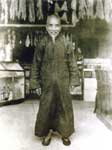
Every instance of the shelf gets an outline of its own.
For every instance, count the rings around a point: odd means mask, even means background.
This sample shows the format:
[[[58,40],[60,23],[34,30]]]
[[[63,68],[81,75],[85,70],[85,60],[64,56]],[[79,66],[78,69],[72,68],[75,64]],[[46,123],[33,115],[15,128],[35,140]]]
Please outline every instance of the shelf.
[[[46,25],[42,24],[0,24],[0,27],[4,27],[3,28],[7,27],[11,27],[14,28],[12,27],[18,28],[22,27],[25,28],[23,27],[28,28],[35,28],[42,27],[46,27]],[[62,27],[74,27],[74,25],[68,24],[70,25],[66,24],[68,25],[62,25]]]

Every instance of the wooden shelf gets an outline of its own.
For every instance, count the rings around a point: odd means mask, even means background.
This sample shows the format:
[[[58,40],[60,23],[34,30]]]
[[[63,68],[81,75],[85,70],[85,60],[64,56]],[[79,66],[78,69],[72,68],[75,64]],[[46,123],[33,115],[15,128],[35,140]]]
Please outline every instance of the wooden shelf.
[[[27,28],[32,28],[45,27],[47,25],[41,24],[0,24],[0,26],[1,28],[10,27],[14,28],[12,27],[17,28],[23,27],[24,29],[24,27]],[[66,24],[68,25],[62,25],[62,27],[73,27],[75,26],[68,24],[70,25]]]

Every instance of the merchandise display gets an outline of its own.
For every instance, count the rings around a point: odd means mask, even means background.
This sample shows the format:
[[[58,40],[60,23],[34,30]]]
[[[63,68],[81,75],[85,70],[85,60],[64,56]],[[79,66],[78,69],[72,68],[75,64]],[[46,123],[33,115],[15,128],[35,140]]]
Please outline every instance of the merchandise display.
[[[24,71],[21,66],[17,63],[10,63],[0,62],[0,105],[9,103],[9,102],[13,101],[13,102],[21,100],[25,98],[25,89],[24,84],[25,86],[24,81],[25,83],[24,78]]]

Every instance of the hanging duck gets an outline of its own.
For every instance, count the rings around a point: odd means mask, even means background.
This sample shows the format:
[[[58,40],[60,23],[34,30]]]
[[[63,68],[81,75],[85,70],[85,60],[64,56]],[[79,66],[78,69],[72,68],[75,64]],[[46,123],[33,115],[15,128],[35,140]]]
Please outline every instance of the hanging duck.
[[[35,10],[34,1],[30,0],[27,1],[29,1],[28,5],[29,9],[29,21],[31,22],[35,22]]]
[[[15,48],[16,38],[16,34],[14,30],[12,32],[12,47]]]
[[[30,39],[29,34],[27,34],[25,44],[26,47],[29,47],[30,45]]]
[[[64,12],[61,18],[61,20],[68,24],[69,23],[67,17],[67,12]]]
[[[88,20],[89,18],[93,18],[94,12],[94,0],[86,0],[87,8],[87,16]]]
[[[18,9],[18,19],[21,19],[26,20],[27,16],[26,9],[26,0],[19,0],[19,1],[18,5],[19,3],[18,8],[17,11]]]
[[[38,36],[34,35],[34,45],[36,48],[37,44],[37,37]]]
[[[79,20],[77,16],[77,0],[72,0],[71,4],[72,12],[72,23],[75,27],[76,24]]]
[[[53,4],[53,0],[48,0],[49,5],[50,4]]]
[[[71,9],[76,11],[77,7],[77,0],[72,0],[71,3]]]
[[[61,11],[68,11],[67,5],[67,1],[65,0],[61,8]]]
[[[33,46],[33,33],[31,31],[30,36],[30,45]]]
[[[79,8],[78,13],[78,15],[80,19],[83,19],[87,14],[86,15],[87,9],[86,1],[84,0],[79,0],[78,4],[79,2],[79,5],[78,10]]]
[[[37,0],[36,7],[37,7],[37,11],[36,15],[38,20],[43,20],[43,16],[42,5],[42,0]]]
[[[77,16],[75,11],[73,9],[72,14],[72,23],[75,27],[76,24],[79,20]]]
[[[61,8],[60,8],[58,3],[57,2],[56,0],[55,5],[54,11],[56,15],[57,14],[61,11]]]
[[[97,0],[96,3],[96,12],[95,17],[97,18],[104,19],[104,15],[103,6],[102,0]]]
[[[111,21],[112,23],[112,0],[107,0],[109,1],[105,0],[104,1],[104,16],[106,21],[109,22]]]

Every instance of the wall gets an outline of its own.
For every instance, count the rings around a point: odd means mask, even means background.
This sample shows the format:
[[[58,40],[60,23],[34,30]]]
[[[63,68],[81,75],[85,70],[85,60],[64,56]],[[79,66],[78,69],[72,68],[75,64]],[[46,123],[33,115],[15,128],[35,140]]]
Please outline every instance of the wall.
[[[81,48],[83,52],[84,57],[87,58],[105,57],[111,56],[110,55],[111,51],[110,46],[111,48],[111,38],[112,32],[111,25],[107,24],[105,21],[97,19],[94,20],[80,20],[79,24],[78,22],[76,26],[76,27],[71,29],[71,31],[73,34],[73,38],[76,42],[78,47],[82,47]],[[108,49],[108,54],[107,52]]]

